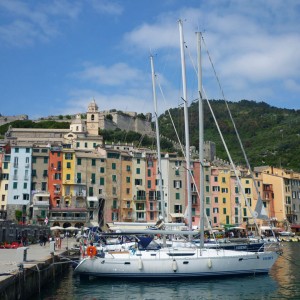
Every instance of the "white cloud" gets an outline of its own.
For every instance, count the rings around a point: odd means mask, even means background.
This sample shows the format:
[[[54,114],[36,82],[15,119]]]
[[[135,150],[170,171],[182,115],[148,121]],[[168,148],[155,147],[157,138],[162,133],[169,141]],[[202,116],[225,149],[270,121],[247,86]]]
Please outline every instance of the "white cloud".
[[[57,0],[50,3],[39,3],[36,5],[14,0],[2,0],[0,3],[0,10],[7,12],[7,17],[0,27],[0,38],[9,44],[15,46],[26,46],[34,44],[36,41],[40,41],[44,42],[60,34],[60,29],[59,25],[66,20],[76,18],[80,11],[80,5],[76,2],[64,0],[59,1]],[[51,18],[55,16],[55,20]]]
[[[128,65],[124,63],[117,63],[113,65],[108,67],[100,65],[101,66],[93,66],[89,63],[85,65],[84,70],[75,74],[75,76],[81,79],[85,80],[89,80],[103,86],[105,85],[112,86],[122,86],[126,84],[135,85],[139,84],[145,79],[145,75],[141,71],[136,68],[133,68]]]
[[[97,0],[93,0],[90,2],[95,10],[99,13],[103,13],[113,15],[121,15],[123,11],[123,7],[119,4],[118,3],[106,0],[100,0],[102,1]]]

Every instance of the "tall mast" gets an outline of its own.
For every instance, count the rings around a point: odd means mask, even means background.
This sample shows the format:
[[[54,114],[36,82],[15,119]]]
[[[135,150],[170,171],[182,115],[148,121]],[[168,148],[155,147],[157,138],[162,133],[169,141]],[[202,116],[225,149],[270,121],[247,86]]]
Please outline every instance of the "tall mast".
[[[198,73],[198,77],[199,107],[199,150],[200,172],[200,192],[199,190],[200,196],[200,234],[200,245],[203,249],[204,245],[204,215],[205,217],[204,210],[204,127],[203,123],[204,123],[203,115],[202,82],[202,78],[201,55],[201,33],[197,31],[197,57]]]
[[[151,54],[150,59],[151,64],[152,82],[153,97],[154,105],[155,120],[156,132],[157,147],[158,165],[159,185],[160,194],[161,200],[161,212],[164,223],[165,221],[165,208],[164,197],[162,181],[161,162],[160,141],[160,137],[158,120],[157,105],[156,90],[156,86],[155,81],[156,83],[156,78],[154,68],[153,57]]]
[[[183,21],[179,20],[180,45],[181,58],[182,74],[182,83],[184,107],[185,132],[185,137],[186,155],[186,178],[187,190],[188,208],[187,213],[188,211],[188,226],[189,230],[192,230],[192,209],[191,188],[190,165],[190,150],[189,133],[188,110],[187,88],[186,85],[186,70],[185,61],[184,44],[183,29],[182,22]]]

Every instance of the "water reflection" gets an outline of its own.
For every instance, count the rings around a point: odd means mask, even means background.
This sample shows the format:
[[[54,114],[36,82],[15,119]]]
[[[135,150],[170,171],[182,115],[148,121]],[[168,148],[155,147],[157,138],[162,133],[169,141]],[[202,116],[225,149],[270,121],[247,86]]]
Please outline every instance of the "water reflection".
[[[283,254],[277,261],[270,273],[270,276],[274,278],[278,282],[279,286],[277,291],[278,299],[300,299],[300,244],[291,242],[292,243],[287,243],[283,244],[284,248]]]
[[[148,300],[157,299],[183,299],[187,300],[194,299],[228,299],[232,300],[239,299],[290,299],[300,299],[300,243],[290,243],[285,245],[284,254],[278,260],[272,269],[269,275],[252,276],[205,280],[201,279],[167,280],[123,280],[94,278],[83,281],[78,277],[73,276],[71,271],[62,281],[59,286],[44,292],[40,299],[46,299],[51,300],[57,299],[62,300],[69,299],[92,300],[101,299],[105,300],[118,299]]]

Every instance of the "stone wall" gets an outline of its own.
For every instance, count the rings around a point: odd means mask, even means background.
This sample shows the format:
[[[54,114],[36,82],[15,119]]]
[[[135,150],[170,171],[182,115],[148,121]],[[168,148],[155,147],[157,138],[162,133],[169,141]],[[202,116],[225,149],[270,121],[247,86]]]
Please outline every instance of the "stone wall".
[[[0,126],[5,124],[8,123],[19,120],[28,120],[28,115],[24,115],[8,116],[4,116],[0,115]]]

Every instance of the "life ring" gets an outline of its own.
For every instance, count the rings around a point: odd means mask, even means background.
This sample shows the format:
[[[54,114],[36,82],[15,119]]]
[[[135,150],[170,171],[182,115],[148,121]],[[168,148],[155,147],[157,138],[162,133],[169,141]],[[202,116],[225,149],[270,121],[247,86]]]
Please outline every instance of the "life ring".
[[[87,248],[86,252],[89,257],[93,257],[97,254],[97,250],[95,246],[91,246],[87,247]]]

